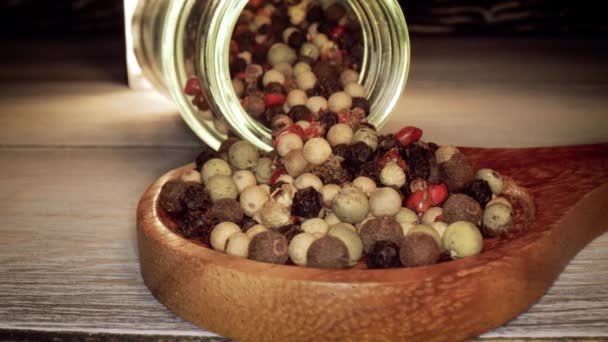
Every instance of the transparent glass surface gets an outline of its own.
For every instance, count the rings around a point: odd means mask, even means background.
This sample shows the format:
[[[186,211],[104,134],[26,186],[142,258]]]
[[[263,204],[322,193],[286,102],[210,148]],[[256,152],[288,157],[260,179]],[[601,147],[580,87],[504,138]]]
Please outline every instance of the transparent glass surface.
[[[139,21],[134,21],[134,39],[140,41],[135,46],[137,57],[146,75],[158,89],[169,91],[185,121],[201,139],[213,148],[218,149],[221,143],[228,135],[227,129],[264,150],[272,149],[270,130],[245,112],[232,86],[228,62],[231,36],[240,13],[249,0],[159,0],[155,1],[144,1],[138,10]],[[364,38],[365,53],[359,79],[368,92],[371,105],[371,112],[367,120],[379,129],[387,121],[398,99],[403,92],[407,78],[410,60],[410,45],[405,19],[398,2],[394,0],[342,0],[351,9],[360,22]],[[199,111],[190,97],[183,93],[184,84],[192,75],[197,75],[201,81],[207,101],[214,116]]]

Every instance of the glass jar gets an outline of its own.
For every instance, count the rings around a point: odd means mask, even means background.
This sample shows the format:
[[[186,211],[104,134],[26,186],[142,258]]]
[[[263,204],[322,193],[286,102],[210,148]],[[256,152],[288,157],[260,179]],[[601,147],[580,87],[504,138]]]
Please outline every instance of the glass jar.
[[[249,0],[140,0],[133,17],[131,30],[134,51],[143,73],[158,90],[171,95],[184,119],[193,131],[212,148],[218,149],[222,141],[226,139],[229,130],[263,150],[272,150],[271,130],[245,113],[232,86],[229,68],[229,48],[233,29],[242,10]],[[406,22],[397,0],[341,0],[343,4],[351,10],[361,24],[365,51],[359,81],[367,91],[372,110],[367,120],[379,129],[386,121],[405,87],[410,61],[410,46]],[[186,82],[193,74],[199,77],[210,111],[200,111],[183,91]],[[337,1],[320,1],[325,6]]]

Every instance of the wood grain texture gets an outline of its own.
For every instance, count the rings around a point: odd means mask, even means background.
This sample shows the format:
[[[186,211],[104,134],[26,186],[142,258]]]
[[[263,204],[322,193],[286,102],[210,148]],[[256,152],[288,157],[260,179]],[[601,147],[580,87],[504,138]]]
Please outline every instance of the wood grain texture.
[[[515,150],[467,149],[467,154],[477,168],[491,157],[495,168],[533,185],[527,189],[540,202],[536,221],[529,227],[525,226],[534,216],[534,207],[529,194],[510,180],[505,185],[505,194],[514,206],[517,232],[505,238],[486,241],[483,253],[478,256],[426,267],[392,270],[325,270],[259,263],[226,255],[189,241],[175,234],[170,220],[164,219],[158,208],[158,195],[163,184],[193,167],[189,165],[168,173],[146,191],[138,207],[138,244],[143,277],[151,292],[164,304],[179,315],[200,326],[239,340],[385,340],[444,341],[465,340],[502,325],[523,311],[542,296],[572,257],[590,241],[608,230],[608,221],[603,212],[608,205],[608,144],[582,147]],[[573,161],[566,174],[561,171],[562,160]],[[570,189],[568,198],[557,196]],[[549,177],[551,181],[541,182],[542,177]]]

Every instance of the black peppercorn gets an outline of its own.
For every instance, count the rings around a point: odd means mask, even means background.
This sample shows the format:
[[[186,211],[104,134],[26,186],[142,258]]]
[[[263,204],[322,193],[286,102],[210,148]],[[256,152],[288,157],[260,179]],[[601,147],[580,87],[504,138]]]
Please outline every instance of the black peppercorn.
[[[376,153],[377,156],[380,157],[384,156],[387,152],[394,148],[399,148],[399,145],[393,134],[387,134],[385,135],[380,135],[378,138],[378,147]]]
[[[296,192],[293,200],[293,204],[291,210],[292,215],[299,217],[306,218],[311,218],[318,217],[320,211],[323,206],[323,202],[322,195],[313,188],[309,186],[308,188],[302,189]]]
[[[308,10],[307,14],[306,19],[309,23],[320,22],[324,20],[325,16],[324,12],[321,6],[313,6]]]
[[[244,71],[247,66],[247,62],[242,58],[238,57],[233,59],[229,66],[230,72],[233,75],[237,74]]]
[[[271,82],[266,85],[265,90],[268,94],[269,93],[286,94],[286,91],[285,87],[281,84],[277,82]]]
[[[184,237],[192,239],[197,239],[206,244],[210,246],[210,237],[211,233],[216,223],[205,216],[204,212],[200,211],[192,211],[185,214],[183,218],[179,220],[178,225],[179,233],[181,233]]]
[[[293,121],[293,122],[297,122],[303,120],[308,120],[311,114],[311,112],[309,108],[303,105],[296,105],[290,109],[288,115]]]
[[[352,99],[352,108],[358,108],[362,109],[365,113],[367,116],[370,112],[370,103],[366,98],[360,97],[356,97]]]
[[[201,184],[195,183],[186,183],[183,194],[181,199],[185,209],[192,210],[205,210],[211,207],[212,203],[210,196],[206,190]]]
[[[201,151],[196,158],[195,162],[196,164],[196,170],[201,171],[204,164],[209,160],[217,157],[217,153],[213,149],[206,145],[204,146],[203,146]]]
[[[182,201],[183,194],[185,190],[186,184],[185,182],[177,181],[170,181],[165,183],[161,189],[159,196],[159,204],[162,209],[169,214],[175,217],[181,213],[184,209]]]
[[[266,63],[267,59],[267,54],[269,49],[270,48],[266,45],[259,44],[261,45],[256,45],[252,50],[252,59],[253,63],[260,64],[260,65]]]
[[[299,49],[306,41],[306,36],[302,31],[298,30],[290,34],[287,42],[289,46],[295,49]]]
[[[328,129],[338,123],[338,118],[335,112],[327,111],[322,114],[319,119],[319,122],[325,126],[327,130]]]
[[[363,142],[357,142],[348,146],[343,166],[353,175],[357,174],[361,166],[370,160],[373,155],[373,151],[370,146]]]
[[[317,31],[324,34],[329,35],[333,29],[335,24],[329,21],[319,21],[318,24]]]
[[[430,160],[433,156],[431,154],[430,150],[426,148],[419,144],[414,144],[407,146],[404,150],[403,156],[408,166],[408,178],[411,179],[420,178],[427,179],[430,174]]]
[[[380,174],[381,170],[378,166],[377,162],[373,161],[371,161],[362,165],[360,169],[358,174],[356,174],[356,176],[360,176],[367,177],[371,179],[375,182],[378,187],[382,187],[384,186],[381,181],[380,178]]]
[[[479,203],[482,208],[485,208],[486,204],[492,199],[492,192],[490,186],[485,180],[477,179],[464,188],[463,192],[474,199]]]
[[[326,77],[320,77],[315,85],[315,89],[316,93],[326,98],[328,98],[333,94],[342,90],[342,88],[337,79]]]
[[[278,231],[282,234],[284,235],[288,242],[288,243],[298,234],[302,232],[303,232],[298,224],[291,224],[279,228]]]
[[[346,160],[349,148],[349,145],[345,144],[339,144],[335,146],[334,146],[332,150],[333,154],[337,157],[339,157],[343,159],[344,160]]]
[[[382,240],[375,243],[367,257],[367,265],[369,269],[377,269],[396,268],[400,266],[399,247],[395,243],[390,241]]]
[[[331,5],[325,10],[325,15],[328,20],[333,22],[337,22],[341,19],[346,15],[346,10],[344,6],[339,3],[335,3]]]

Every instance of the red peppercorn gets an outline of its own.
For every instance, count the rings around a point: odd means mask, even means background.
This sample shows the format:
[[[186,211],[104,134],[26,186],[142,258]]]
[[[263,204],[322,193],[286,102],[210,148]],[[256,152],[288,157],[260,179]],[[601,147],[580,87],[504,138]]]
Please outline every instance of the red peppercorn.
[[[395,135],[395,139],[403,146],[407,146],[420,140],[422,136],[423,132],[421,129],[413,126],[406,126],[399,131]]]
[[[336,41],[344,34],[345,30],[346,29],[342,26],[337,26],[331,31],[330,36],[330,38],[335,41]]]
[[[280,176],[287,173],[285,169],[281,167],[280,168],[278,167],[273,173],[270,179],[270,184],[273,185],[275,184]]]
[[[384,155],[378,162],[378,167],[381,169],[385,167],[388,162],[394,162],[401,168],[405,171],[407,171],[407,165],[406,163],[399,154],[399,152],[397,148],[393,148],[384,154]]]
[[[432,200],[430,192],[427,190],[418,190],[413,193],[407,198],[406,203],[406,207],[419,213],[422,213],[429,209],[432,205]]]
[[[278,143],[278,141],[280,137],[281,136],[288,133],[294,133],[300,136],[301,139],[304,140],[306,136],[304,130],[301,126],[294,123],[289,125],[284,128],[276,135],[275,142],[275,147]]]
[[[428,190],[431,196],[433,206],[436,206],[442,203],[448,196],[448,191],[447,186],[443,183],[439,184],[431,184],[428,186]]]
[[[304,134],[304,139],[302,140],[307,140],[315,137],[319,137],[320,136],[323,129],[324,128],[320,125],[322,124],[317,121],[310,121],[310,126],[303,130]]]
[[[202,89],[199,78],[195,76],[193,76],[188,79],[186,83],[184,91],[187,95],[194,96],[198,95],[198,94],[202,93]]]
[[[286,97],[282,94],[276,93],[270,93],[266,95],[265,99],[266,107],[282,106],[285,102],[286,101]]]

